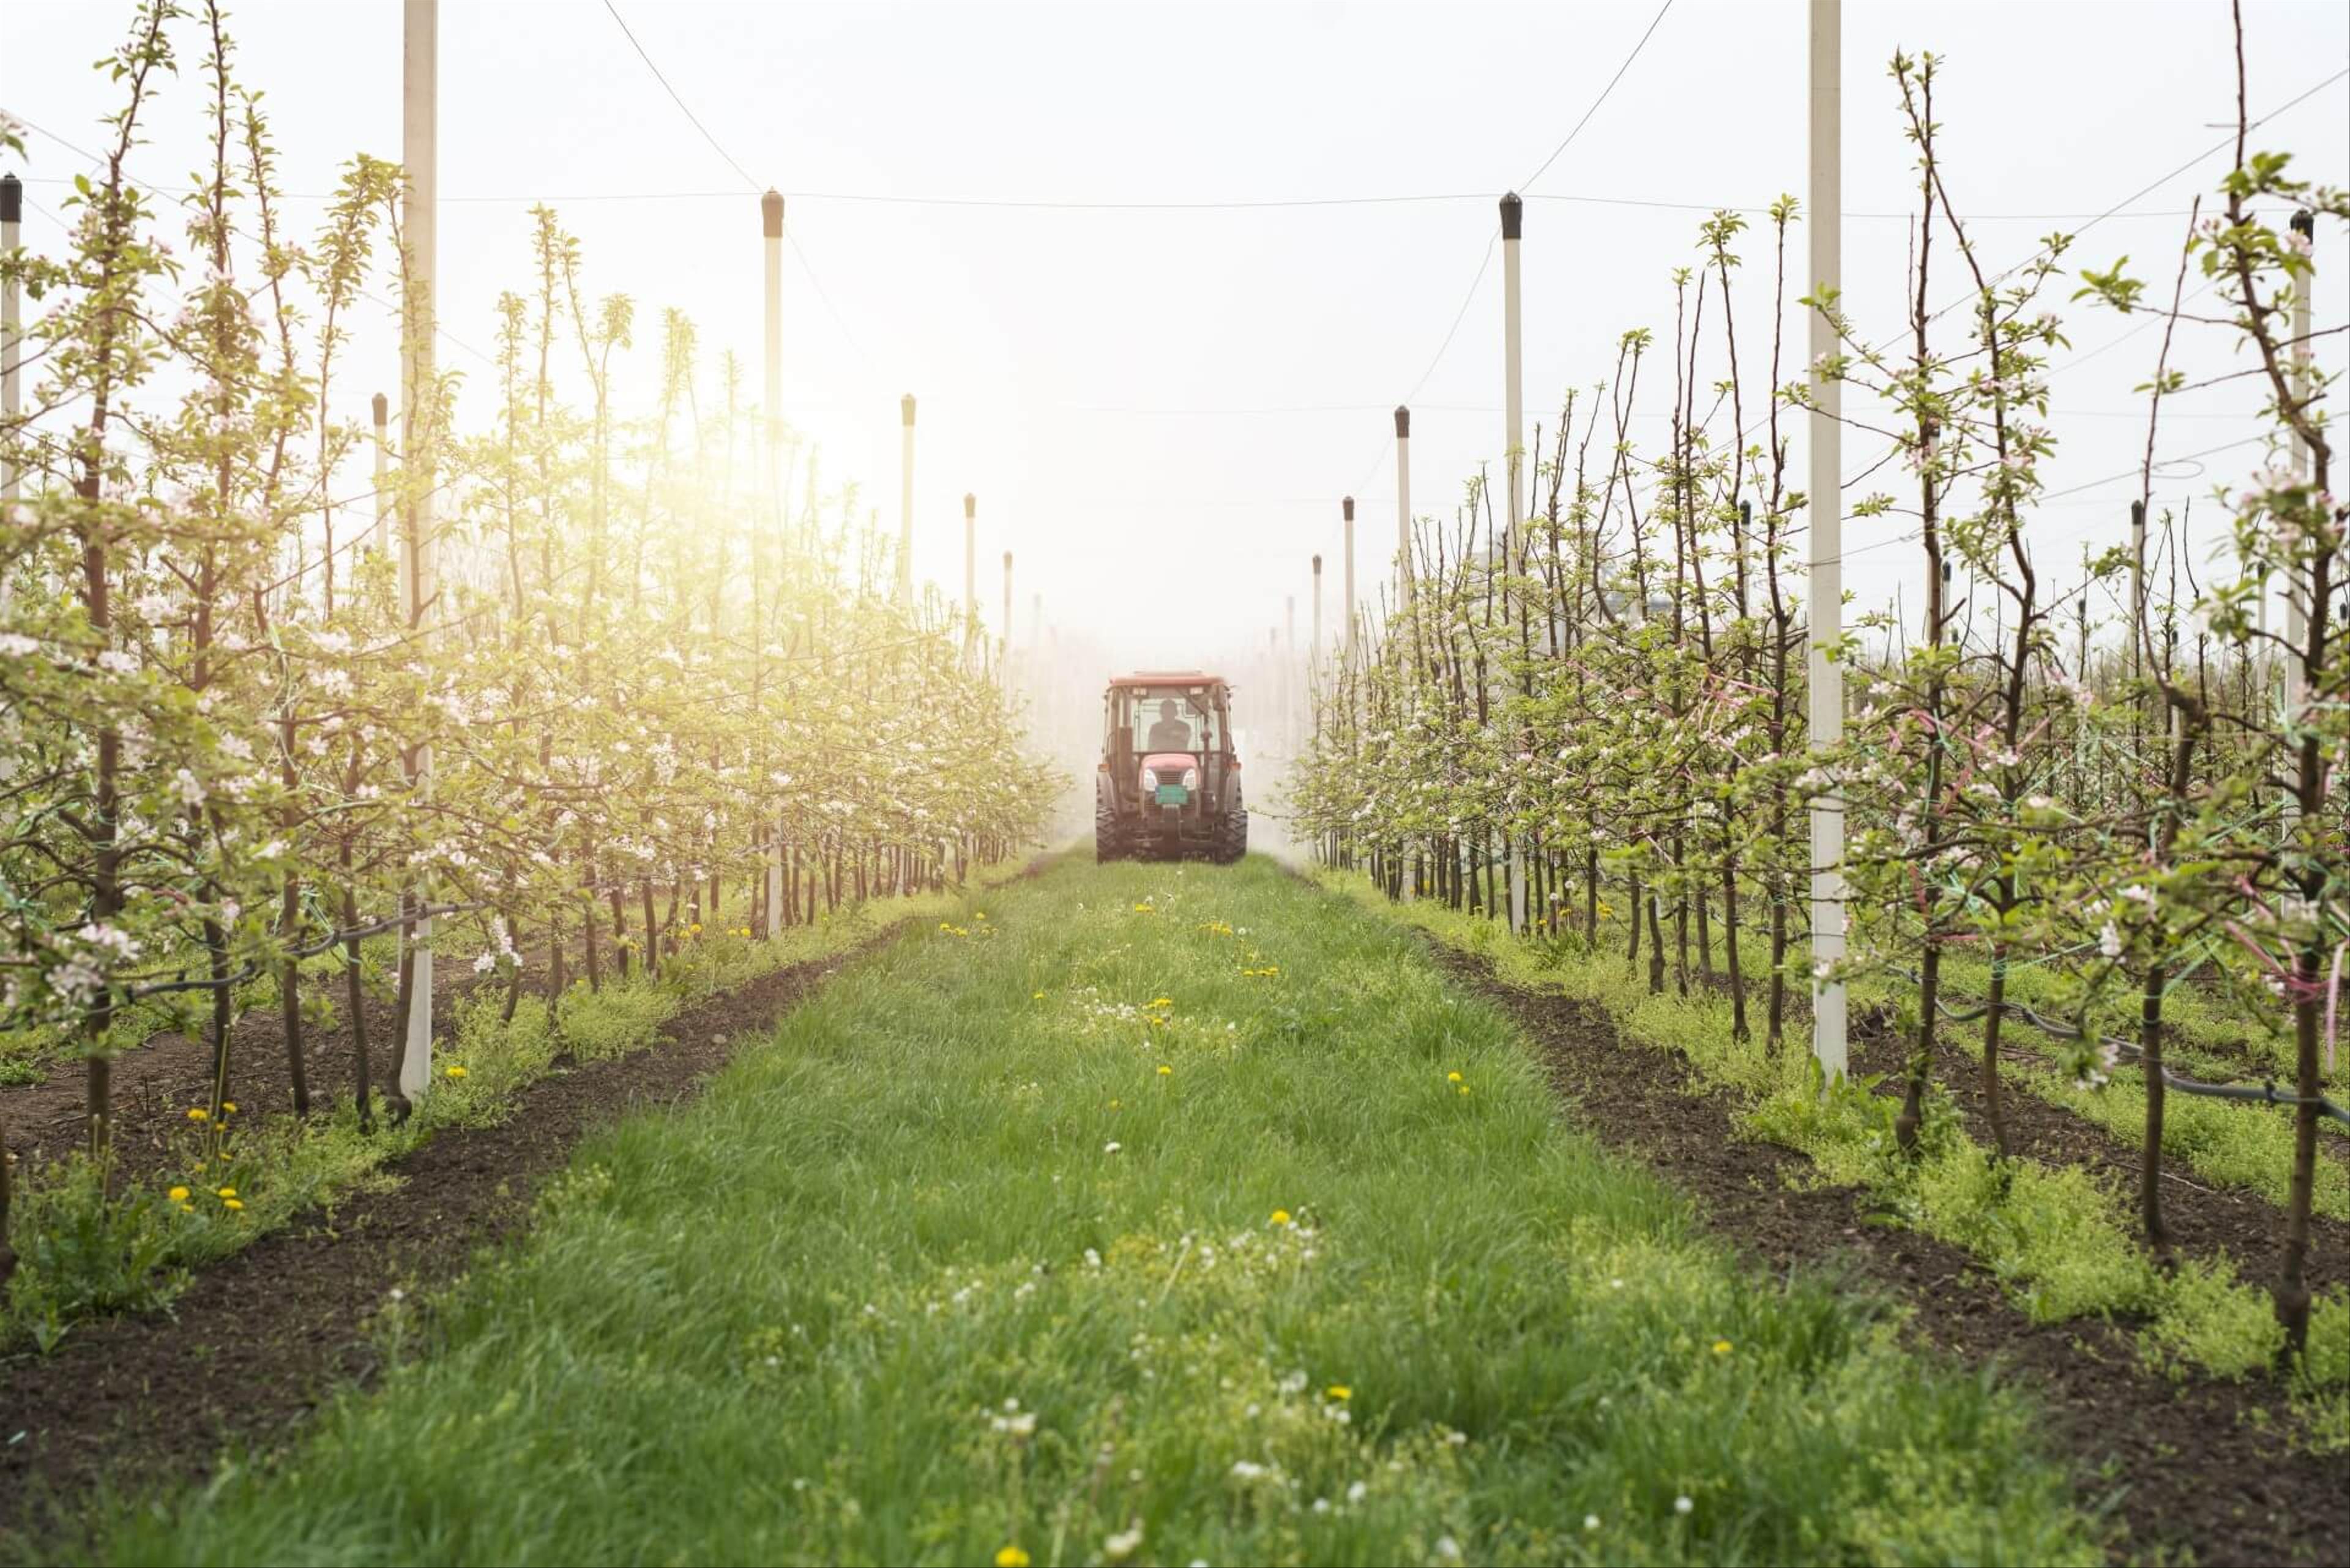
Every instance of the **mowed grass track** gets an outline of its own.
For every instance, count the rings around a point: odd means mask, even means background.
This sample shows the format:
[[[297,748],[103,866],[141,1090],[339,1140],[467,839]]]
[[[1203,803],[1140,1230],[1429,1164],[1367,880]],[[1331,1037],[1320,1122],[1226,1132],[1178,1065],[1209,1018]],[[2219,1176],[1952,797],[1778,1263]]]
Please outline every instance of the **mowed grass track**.
[[[331,1411],[307,1442],[202,1494],[125,1511],[78,1549],[101,1558],[228,1563],[849,1563],[2067,1562],[2100,1554],[2022,1402],[1896,1349],[1889,1324],[1827,1288],[1742,1272],[1663,1185],[1579,1136],[1508,1023],[1448,987],[1409,938],[1255,859],[1231,869],[1062,865],[847,969],[691,1106],[629,1120],[584,1146],[528,1243],[455,1291],[423,1351]]]

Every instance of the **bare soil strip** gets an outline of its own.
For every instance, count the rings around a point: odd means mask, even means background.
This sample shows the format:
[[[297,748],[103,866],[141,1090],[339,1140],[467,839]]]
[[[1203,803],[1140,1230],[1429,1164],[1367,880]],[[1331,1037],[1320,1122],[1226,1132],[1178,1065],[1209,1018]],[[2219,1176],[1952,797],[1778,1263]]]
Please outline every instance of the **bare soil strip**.
[[[0,1542],[25,1547],[92,1487],[110,1482],[144,1489],[203,1477],[226,1447],[280,1447],[339,1385],[369,1380],[377,1359],[369,1323],[398,1289],[415,1296],[457,1277],[479,1250],[511,1238],[526,1225],[538,1183],[562,1168],[583,1134],[633,1109],[691,1096],[746,1038],[755,1038],[831,971],[898,934],[900,922],[853,950],[778,971],[686,1007],[652,1047],[556,1071],[526,1088],[512,1118],[494,1127],[446,1129],[389,1169],[402,1179],[395,1191],[356,1193],[200,1272],[168,1314],[117,1318],[80,1326],[47,1359],[28,1352],[0,1362]],[[170,1044],[143,1053],[143,1080],[165,1095],[189,1067]]]
[[[2167,1559],[2189,1551],[2199,1563],[2338,1563],[2350,1535],[2350,1458],[2293,1451],[2282,1429],[2284,1389],[2273,1381],[2165,1380],[2142,1369],[2126,1326],[2085,1321],[2036,1325],[2006,1303],[1994,1281],[1959,1248],[1880,1221],[1858,1189],[1790,1187],[1808,1168],[1798,1154],[1740,1137],[1728,1102],[1707,1092],[1680,1056],[1625,1042],[1603,1010],[1571,998],[1524,992],[1500,982],[1482,961],[1430,942],[1446,971],[1512,1013],[1539,1047],[1555,1086],[1602,1143],[1647,1160],[1689,1195],[1700,1217],[1744,1252],[1777,1271],[1830,1269],[1906,1306],[1915,1338],[1975,1366],[1997,1368],[2045,1402],[2054,1436],[2074,1455],[2081,1477],[2107,1483],[2135,1559]],[[2198,1236],[2233,1235],[2229,1201],[2180,1206]],[[2078,1142],[2031,1118],[2026,1141],[2054,1137],[2064,1158]],[[2273,1210],[2258,1218],[2263,1236],[2273,1231]]]

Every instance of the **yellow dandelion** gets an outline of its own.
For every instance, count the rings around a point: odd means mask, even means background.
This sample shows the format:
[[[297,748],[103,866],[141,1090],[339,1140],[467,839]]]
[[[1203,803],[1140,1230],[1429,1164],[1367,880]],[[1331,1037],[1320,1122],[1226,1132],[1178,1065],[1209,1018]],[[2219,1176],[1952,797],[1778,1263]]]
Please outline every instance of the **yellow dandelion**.
[[[1173,1003],[1171,999],[1164,997],[1154,998],[1149,1005],[1155,1008],[1171,1007]]]
[[[1711,1347],[1712,1353],[1718,1356],[1725,1356],[1731,1354],[1733,1347],[1731,1342],[1726,1339],[1716,1339]]]
[[[1122,1108],[1122,1101],[1117,1098],[1113,1098],[1109,1103],[1109,1108],[1113,1110],[1118,1110]]]
[[[1332,1400],[1346,1401],[1351,1399],[1351,1386],[1344,1385],[1332,1385],[1325,1391]]]
[[[1040,990],[1032,993],[1032,1000],[1044,1000],[1045,997],[1045,992]]]
[[[224,1185],[217,1189],[216,1196],[223,1199],[233,1199],[237,1197],[236,1189]]]
[[[202,1107],[191,1107],[186,1113],[187,1119],[192,1122],[202,1123],[210,1120],[209,1112]]]
[[[224,1201],[224,1207],[230,1211],[242,1211],[244,1206],[242,1200],[231,1197]]]
[[[1457,1085],[1457,1091],[1460,1096],[1466,1096],[1471,1094],[1471,1087],[1464,1083]]]
[[[1448,1072],[1447,1077],[1448,1081],[1454,1084],[1461,1084],[1463,1080],[1463,1075],[1458,1071]]]
[[[168,1196],[172,1201],[184,1204],[191,1195],[190,1189],[182,1185],[173,1187],[169,1189]]]
[[[1171,1066],[1162,1063],[1157,1069],[1158,1075],[1163,1076],[1171,1075]]]
[[[1275,1227],[1284,1227],[1289,1225],[1292,1218],[1288,1210],[1284,1209],[1276,1209],[1271,1215],[1269,1223]]]
[[[1006,1545],[999,1550],[994,1556],[995,1568],[1030,1568],[1031,1559],[1029,1553],[1016,1545]]]
[[[224,1101],[222,1109],[224,1113],[233,1114],[238,1110],[237,1105],[232,1101]]]
[[[983,921],[986,920],[988,917],[984,911],[975,911],[974,916],[975,919]]]
[[[452,1064],[446,1068],[446,1075],[452,1079],[463,1079],[468,1075],[467,1069],[462,1065]]]
[[[701,935],[704,927],[699,922],[693,922],[689,925],[689,934],[695,935]]]

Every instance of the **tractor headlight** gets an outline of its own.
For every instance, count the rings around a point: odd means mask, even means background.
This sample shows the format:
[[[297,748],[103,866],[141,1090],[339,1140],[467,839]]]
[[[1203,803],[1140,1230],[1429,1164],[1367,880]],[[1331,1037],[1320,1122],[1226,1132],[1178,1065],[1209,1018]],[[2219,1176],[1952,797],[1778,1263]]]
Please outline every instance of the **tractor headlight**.
[[[1159,785],[1159,779],[1155,770],[1146,767],[1141,773],[1141,786],[1147,792],[1155,792]]]
[[[1195,767],[1186,768],[1181,781],[1184,788],[1188,791],[1197,790],[1199,784],[1199,770]]]

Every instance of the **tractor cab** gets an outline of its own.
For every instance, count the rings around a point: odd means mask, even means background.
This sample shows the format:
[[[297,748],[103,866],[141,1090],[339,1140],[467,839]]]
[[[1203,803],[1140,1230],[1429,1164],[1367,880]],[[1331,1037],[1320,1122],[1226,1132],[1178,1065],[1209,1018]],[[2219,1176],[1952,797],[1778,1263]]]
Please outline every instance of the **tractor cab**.
[[[1199,857],[1229,863],[1245,852],[1246,815],[1242,795],[1241,763],[1232,739],[1230,685],[1220,677],[1196,670],[1141,671],[1112,678],[1105,693],[1103,755],[1097,776],[1097,858]]]

